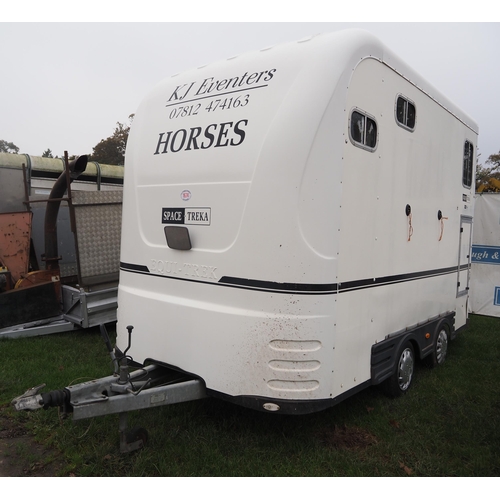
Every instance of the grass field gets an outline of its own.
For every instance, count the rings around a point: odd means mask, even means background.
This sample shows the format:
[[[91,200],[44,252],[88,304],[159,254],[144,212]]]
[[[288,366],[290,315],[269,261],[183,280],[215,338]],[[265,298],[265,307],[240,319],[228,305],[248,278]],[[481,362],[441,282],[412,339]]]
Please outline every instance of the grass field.
[[[214,398],[130,413],[129,424],[144,427],[149,431],[149,442],[143,450],[124,455],[119,452],[118,415],[112,415],[83,421],[59,420],[57,409],[27,413],[15,413],[9,402],[30,387],[45,382],[48,391],[110,374],[112,370],[108,354],[97,330],[32,338],[0,341],[0,408],[3,425],[8,421],[29,431],[36,441],[50,451],[44,460],[58,462],[54,475],[97,476],[236,476],[240,477],[395,476],[454,476],[475,477],[498,476],[500,471],[500,319],[471,315],[469,327],[451,343],[446,363],[437,370],[418,365],[413,386],[408,394],[398,399],[389,399],[375,386],[326,411],[304,416],[287,416],[251,411]],[[25,450],[26,460],[30,460],[29,452]]]

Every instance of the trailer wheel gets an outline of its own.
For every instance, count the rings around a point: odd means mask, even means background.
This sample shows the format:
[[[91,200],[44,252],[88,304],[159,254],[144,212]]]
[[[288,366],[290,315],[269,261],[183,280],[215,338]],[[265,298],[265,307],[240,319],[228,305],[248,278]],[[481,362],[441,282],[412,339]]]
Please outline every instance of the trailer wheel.
[[[397,397],[406,393],[410,388],[413,378],[415,363],[415,354],[411,342],[407,341],[402,347],[398,355],[396,368],[393,374],[389,378],[384,381],[384,389],[387,394],[392,397]]]
[[[448,326],[443,322],[438,328],[437,334],[435,339],[432,353],[428,356],[426,358],[428,366],[433,368],[439,366],[443,365],[446,359],[448,349],[449,337],[449,331]]]
[[[135,427],[126,433],[126,438],[127,444],[131,444],[137,442],[141,442],[141,448],[145,446],[148,440],[148,433],[146,429],[139,427]]]

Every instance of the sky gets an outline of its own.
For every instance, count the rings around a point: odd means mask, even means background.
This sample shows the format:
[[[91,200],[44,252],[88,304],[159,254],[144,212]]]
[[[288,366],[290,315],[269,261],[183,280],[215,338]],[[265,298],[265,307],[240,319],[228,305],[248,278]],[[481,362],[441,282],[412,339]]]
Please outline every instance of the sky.
[[[165,15],[159,17],[161,22],[151,22],[147,15],[139,14],[92,16],[87,10],[84,15],[70,15],[60,20],[46,13],[21,11],[0,18],[0,54],[2,65],[0,76],[0,139],[14,143],[23,152],[39,157],[47,148],[60,157],[67,151],[72,155],[89,154],[99,141],[112,135],[117,122],[128,124],[141,101],[158,82],[176,73],[249,51],[300,39],[312,34],[330,32],[354,27],[366,29],[375,35],[430,83],[476,121],[479,127],[478,149],[481,164],[491,155],[500,151],[500,134],[498,129],[500,74],[500,22],[487,22],[471,17],[472,22],[446,22],[447,16],[428,22],[405,23],[398,20],[366,22],[371,19],[370,12],[344,16],[346,22],[318,22],[313,19],[327,19],[331,15],[316,8],[313,15],[297,16],[305,20],[298,22],[291,16],[271,15],[268,21],[225,20],[218,22],[212,8],[207,15],[188,16],[191,3],[182,2],[184,15],[169,23]],[[262,5],[231,2],[231,6]],[[290,17],[292,21],[277,22]],[[139,5],[151,5],[145,0]]]

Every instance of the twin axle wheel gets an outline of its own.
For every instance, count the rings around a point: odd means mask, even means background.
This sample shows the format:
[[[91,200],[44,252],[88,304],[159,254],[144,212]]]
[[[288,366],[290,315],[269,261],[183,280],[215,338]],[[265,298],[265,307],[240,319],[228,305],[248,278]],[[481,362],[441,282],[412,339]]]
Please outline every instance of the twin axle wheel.
[[[445,361],[447,353],[449,339],[448,330],[444,325],[440,327],[435,339],[434,346],[432,353],[426,358],[429,366],[434,367],[441,366]]]
[[[406,393],[411,385],[413,378],[415,363],[415,354],[411,342],[407,341],[400,350],[397,357],[396,369],[390,377],[384,381],[384,389],[391,397],[397,397]]]
[[[413,381],[415,365],[415,351],[413,345],[410,341],[406,341],[399,350],[397,357],[397,361],[395,370],[391,376],[382,383],[385,391],[392,397],[397,397],[406,393],[409,389]],[[445,361],[448,349],[449,335],[448,327],[443,323],[438,329],[434,342],[432,352],[425,359],[428,366],[435,367],[443,365]]]

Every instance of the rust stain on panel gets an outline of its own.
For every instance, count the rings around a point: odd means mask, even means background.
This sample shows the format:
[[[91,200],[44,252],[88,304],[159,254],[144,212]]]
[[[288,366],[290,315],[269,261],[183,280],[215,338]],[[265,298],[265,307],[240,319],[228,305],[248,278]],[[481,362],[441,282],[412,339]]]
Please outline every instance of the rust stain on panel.
[[[19,212],[17,213],[4,213],[0,214],[0,260],[2,265],[8,268],[13,278],[14,282],[18,280],[28,272],[31,232],[32,212]]]

